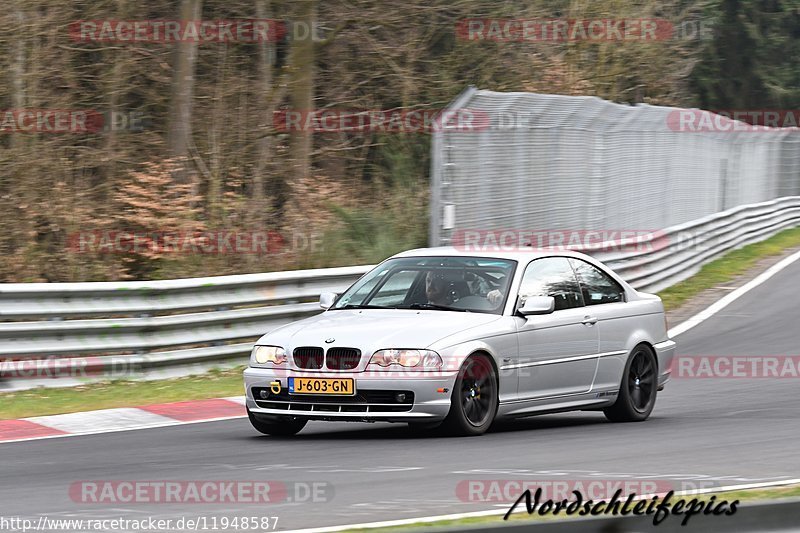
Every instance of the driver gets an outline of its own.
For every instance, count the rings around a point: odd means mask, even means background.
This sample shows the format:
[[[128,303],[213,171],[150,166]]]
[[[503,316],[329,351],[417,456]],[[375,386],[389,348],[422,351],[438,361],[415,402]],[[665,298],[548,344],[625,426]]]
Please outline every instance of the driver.
[[[428,303],[439,305],[450,306],[453,302],[452,296],[447,289],[447,284],[443,276],[434,274],[434,271],[428,271],[425,280],[425,290]]]
[[[426,297],[429,303],[437,305],[450,306],[458,299],[454,297],[453,292],[448,290],[449,286],[443,275],[435,273],[434,271],[428,271],[426,275],[425,282]],[[491,306],[496,308],[503,302],[503,293],[497,289],[486,291],[470,285],[470,289],[474,295],[485,297]]]

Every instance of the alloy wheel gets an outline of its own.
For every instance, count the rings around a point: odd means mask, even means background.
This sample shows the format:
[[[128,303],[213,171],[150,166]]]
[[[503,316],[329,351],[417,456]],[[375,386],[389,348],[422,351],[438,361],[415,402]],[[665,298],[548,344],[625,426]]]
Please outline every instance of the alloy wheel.
[[[655,386],[655,369],[653,365],[652,358],[645,352],[640,350],[635,353],[629,369],[628,378],[628,390],[630,395],[632,407],[641,414],[647,410],[652,399]]]
[[[472,358],[463,369],[463,377],[460,390],[461,406],[467,422],[474,426],[480,426],[486,423],[492,412],[496,394],[496,386],[489,363],[483,358]]]

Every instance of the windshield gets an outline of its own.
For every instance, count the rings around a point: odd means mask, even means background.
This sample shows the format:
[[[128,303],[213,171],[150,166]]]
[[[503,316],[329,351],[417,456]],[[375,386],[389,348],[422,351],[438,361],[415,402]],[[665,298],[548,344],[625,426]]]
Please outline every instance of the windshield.
[[[508,287],[516,265],[516,261],[500,259],[469,257],[409,257],[388,260],[365,275],[342,295],[331,309],[373,308],[420,309],[501,314],[508,295]]]

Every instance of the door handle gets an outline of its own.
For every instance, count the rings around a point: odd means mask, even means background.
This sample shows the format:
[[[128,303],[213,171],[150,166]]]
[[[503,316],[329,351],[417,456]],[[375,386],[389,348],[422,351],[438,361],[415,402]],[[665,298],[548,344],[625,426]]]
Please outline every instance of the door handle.
[[[588,316],[587,314],[581,322],[582,324],[590,326],[593,325],[598,322],[598,318],[593,316]]]

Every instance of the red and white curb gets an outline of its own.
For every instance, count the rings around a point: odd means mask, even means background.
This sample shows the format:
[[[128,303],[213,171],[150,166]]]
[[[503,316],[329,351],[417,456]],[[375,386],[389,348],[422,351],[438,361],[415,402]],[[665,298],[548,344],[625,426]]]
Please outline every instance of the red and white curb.
[[[40,416],[14,420],[0,420],[0,443],[26,441],[30,440],[133,430],[238,418],[246,416],[244,409],[244,396],[237,397],[206,399],[149,405],[137,407],[108,409],[46,416]]]

